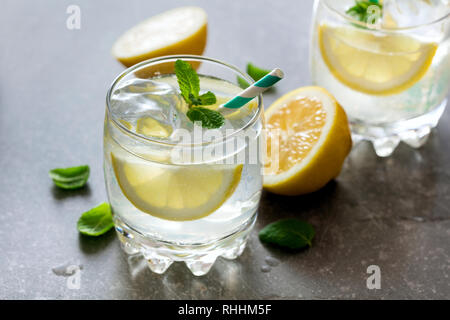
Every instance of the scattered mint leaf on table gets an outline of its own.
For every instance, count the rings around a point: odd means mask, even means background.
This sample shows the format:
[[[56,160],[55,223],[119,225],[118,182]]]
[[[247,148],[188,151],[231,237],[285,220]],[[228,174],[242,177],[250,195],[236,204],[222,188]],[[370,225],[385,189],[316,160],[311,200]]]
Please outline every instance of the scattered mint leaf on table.
[[[309,223],[295,219],[285,219],[269,224],[259,232],[259,239],[264,243],[273,244],[284,248],[293,249],[300,249],[306,247],[306,246],[311,247],[315,232],[314,228]]]
[[[237,81],[239,85],[242,89],[245,89],[249,87],[250,85],[246,80],[241,77],[238,76],[237,79]]]
[[[222,114],[217,111],[201,107],[193,107],[196,106],[206,106],[215,104],[217,100],[215,94],[210,91],[200,95],[200,83],[198,75],[190,64],[180,59],[175,62],[175,72],[182,96],[189,107],[187,114],[188,118],[193,122],[200,121],[203,127],[212,129],[221,127],[224,123],[224,118]]]
[[[65,168],[60,168],[54,169],[49,171],[49,176],[53,181],[55,185],[63,189],[77,189],[83,187],[86,183],[89,177],[90,169],[88,165],[81,166]]]
[[[108,203],[103,203],[96,207],[95,207],[88,211],[83,213],[79,219],[77,224],[77,228],[79,232],[85,235],[90,236],[99,236],[105,233],[110,230],[114,226],[112,218],[111,208]]]
[[[247,70],[246,68],[247,73],[254,81],[258,81],[259,80],[270,72],[270,70],[265,69],[258,67],[252,63],[248,63],[247,66]],[[242,89],[245,89],[251,85],[246,81],[246,80],[241,77],[237,76],[237,81],[239,85]]]
[[[256,81],[260,80],[262,78],[270,72],[272,70],[269,70],[258,67],[251,63],[248,63],[247,66],[247,73]]]

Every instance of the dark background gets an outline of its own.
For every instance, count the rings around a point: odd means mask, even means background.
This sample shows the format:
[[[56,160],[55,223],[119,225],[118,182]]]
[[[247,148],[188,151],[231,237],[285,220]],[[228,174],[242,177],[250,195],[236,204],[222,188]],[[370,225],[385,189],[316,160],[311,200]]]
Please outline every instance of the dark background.
[[[298,87],[309,84],[308,51],[312,1],[222,1],[217,0],[189,1],[160,0],[122,1],[3,0],[0,15],[0,164],[1,172],[0,195],[0,298],[150,299],[255,298],[291,298],[295,299],[362,298],[449,298],[450,241],[450,144],[449,111],[445,113],[438,128],[423,149],[414,150],[402,144],[389,159],[377,158],[369,144],[363,143],[355,147],[347,161],[339,178],[317,193],[308,196],[288,198],[264,193],[258,221],[247,248],[239,259],[231,262],[219,259],[207,276],[194,278],[183,264],[176,263],[163,275],[152,274],[139,259],[128,259],[121,249],[113,231],[98,239],[85,238],[78,234],[75,224],[81,213],[106,200],[102,167],[102,131],[106,92],[112,80],[124,68],[109,55],[112,44],[123,32],[140,21],[164,10],[183,5],[199,5],[209,14],[209,35],[205,55],[224,60],[243,69],[248,61],[267,68],[280,67],[287,75],[274,92],[265,95],[266,108],[278,96]],[[289,253],[263,246],[256,235],[264,225],[283,217],[297,217],[311,222],[318,232],[312,249],[297,253]],[[82,164],[91,165],[91,176],[87,187],[81,191],[67,192],[55,188],[48,176],[49,169]],[[63,271],[68,264],[82,267],[80,290],[68,289]],[[66,9],[71,3],[81,7],[81,30],[66,29]],[[366,268],[372,264],[381,266],[381,290],[368,290]]]

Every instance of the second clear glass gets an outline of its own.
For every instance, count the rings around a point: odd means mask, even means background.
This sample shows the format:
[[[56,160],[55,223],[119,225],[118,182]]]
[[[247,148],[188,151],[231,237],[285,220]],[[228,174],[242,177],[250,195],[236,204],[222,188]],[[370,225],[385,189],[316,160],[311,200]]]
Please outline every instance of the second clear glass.
[[[441,8],[430,8],[438,15],[426,17],[420,22],[413,15],[412,10],[408,15],[402,6],[402,21],[410,24],[406,26],[398,26],[390,12],[400,11],[392,7],[394,1],[384,2],[385,23],[374,28],[368,24],[355,20],[344,12],[356,1],[342,1],[316,0],[314,6],[313,21],[311,30],[310,63],[311,74],[314,83],[329,90],[346,110],[351,124],[354,141],[365,139],[371,141],[378,156],[390,156],[401,140],[415,148],[422,146],[426,141],[432,128],[436,127],[441,116],[445,109],[450,85],[450,15],[448,5]],[[403,6],[418,5],[420,1],[401,1]],[[440,1],[427,2],[423,1],[424,5],[434,5]]]

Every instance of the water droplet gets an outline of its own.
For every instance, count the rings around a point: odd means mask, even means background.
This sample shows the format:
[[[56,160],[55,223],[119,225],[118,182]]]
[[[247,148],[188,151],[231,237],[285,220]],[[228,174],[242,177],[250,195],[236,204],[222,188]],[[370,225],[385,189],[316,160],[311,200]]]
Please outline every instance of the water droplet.
[[[280,261],[270,256],[268,256],[265,258],[265,262],[267,263],[267,265],[274,267],[279,265]]]
[[[260,269],[262,273],[263,272],[266,273],[271,271],[271,267],[267,265],[263,265]]]
[[[52,268],[53,273],[58,276],[61,276],[68,277],[74,274],[78,270],[82,270],[84,266],[78,263],[73,263],[69,262],[62,265]]]

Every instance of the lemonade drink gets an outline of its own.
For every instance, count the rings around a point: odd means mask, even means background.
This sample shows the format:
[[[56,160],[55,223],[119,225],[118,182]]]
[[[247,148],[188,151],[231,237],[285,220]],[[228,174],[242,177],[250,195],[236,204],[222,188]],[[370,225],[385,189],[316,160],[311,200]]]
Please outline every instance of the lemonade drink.
[[[176,76],[169,71],[175,57],[144,62],[124,72],[113,84],[107,99],[108,105],[105,123],[104,148],[104,166],[107,189],[118,233],[126,252],[143,254],[153,271],[163,273],[173,261],[184,261],[194,274],[199,275],[206,273],[217,257],[236,258],[245,247],[247,236],[255,220],[262,187],[261,162],[259,158],[251,158],[249,153],[252,144],[259,144],[262,126],[260,118],[261,102],[259,98],[232,114],[226,116],[225,122],[212,139],[210,130],[204,130],[199,137],[197,128],[186,116],[187,106],[179,92]],[[207,107],[214,109],[241,91],[234,82],[240,71],[216,61],[203,58],[183,57],[185,61],[197,66],[202,91],[213,91],[217,97],[217,104]]]
[[[331,92],[345,109],[350,119],[355,140],[364,139],[371,140],[379,156],[389,156],[401,140],[414,147],[419,147],[425,143],[431,129],[435,127],[445,108],[450,85],[450,4],[447,0],[427,1],[422,0],[406,1],[384,1],[382,15],[377,25],[372,26],[354,19],[345,13],[348,8],[355,4],[355,1],[332,1],[324,0],[315,2],[315,12],[312,30],[310,60],[313,81]]]

